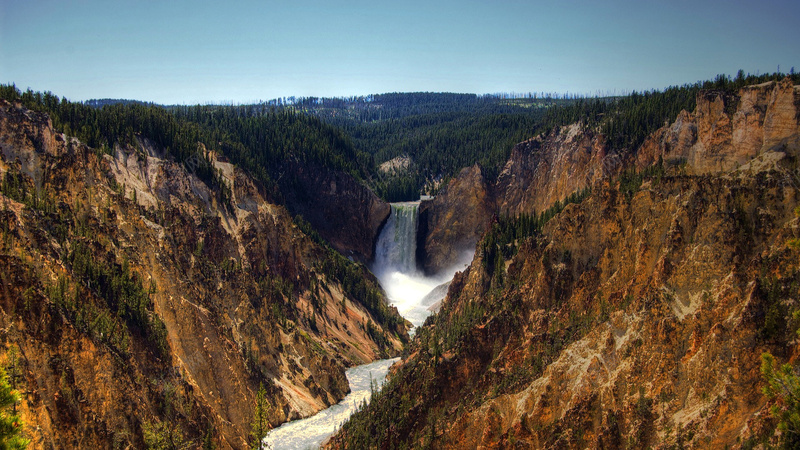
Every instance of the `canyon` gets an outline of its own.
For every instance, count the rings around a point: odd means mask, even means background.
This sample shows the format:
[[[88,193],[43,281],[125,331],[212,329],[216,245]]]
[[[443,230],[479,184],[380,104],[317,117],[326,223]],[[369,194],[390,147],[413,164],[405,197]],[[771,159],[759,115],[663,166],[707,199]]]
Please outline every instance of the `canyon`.
[[[4,173],[2,203],[2,319],[4,354],[13,354],[13,382],[23,394],[18,408],[29,429],[32,448],[107,448],[144,447],[147,439],[167,438],[172,442],[199,446],[203,440],[225,448],[247,448],[255,398],[259,385],[265,386],[270,407],[268,419],[273,425],[310,415],[341,400],[349,391],[345,368],[398,354],[407,338],[403,319],[392,309],[379,303],[364,306],[330,267],[363,279],[360,289],[381,291],[363,266],[353,264],[308,236],[293,220],[286,208],[270,201],[265,189],[222,156],[199,146],[197,159],[209,159],[232,191],[229,204],[194,174],[191,162],[180,164],[164,156],[164,150],[142,135],[131,145],[118,145],[107,155],[55,130],[47,116],[4,101],[0,103],[0,168]],[[379,203],[367,189],[351,181],[352,195],[343,186],[338,193]],[[347,180],[347,176],[331,173],[327,177]]]
[[[800,254],[789,243],[799,237],[800,88],[788,78],[729,90],[700,89],[693,111],[682,111],[631,147],[617,147],[597,123],[577,122],[552,127],[515,145],[499,172],[474,164],[462,169],[431,199],[390,206],[366,187],[369,178],[304,156],[291,155],[270,173],[274,183],[249,173],[224,151],[198,141],[195,155],[179,160],[148,134],[132,130],[124,143],[95,148],[56,128],[48,114],[0,100],[0,251],[2,363],[22,397],[18,406],[33,448],[138,448],[168,441],[171,446],[248,448],[258,392],[266,393],[269,426],[308,417],[339,402],[350,392],[345,369],[382,359],[402,357],[389,371],[385,387],[323,446],[330,448],[745,448],[782,442],[770,409],[776,403],[762,394],[761,354],[768,351],[780,362],[795,363]],[[415,162],[405,157],[395,169],[409,170]],[[410,307],[398,300],[416,288]],[[200,173],[207,161],[212,177]]]
[[[769,400],[762,393],[761,354],[768,351],[780,361],[795,361],[798,355],[792,312],[797,310],[799,254],[787,244],[799,234],[797,158],[800,154],[800,88],[787,79],[741,88],[736,94],[705,90],[698,92],[695,111],[682,111],[672,124],[665,124],[635,149],[610,149],[602,133],[581,123],[561,127],[517,145],[495,184],[488,183],[476,168],[464,170],[432,204],[441,207],[423,228],[445,248],[476,242],[477,254],[469,267],[455,277],[438,313],[426,320],[380,395],[333,439],[329,447],[444,448],[744,448],[781,441]],[[444,254],[429,244],[421,256],[433,267]],[[465,225],[460,204],[479,215]],[[525,217],[543,217],[535,229]],[[449,228],[466,230],[449,235]]]

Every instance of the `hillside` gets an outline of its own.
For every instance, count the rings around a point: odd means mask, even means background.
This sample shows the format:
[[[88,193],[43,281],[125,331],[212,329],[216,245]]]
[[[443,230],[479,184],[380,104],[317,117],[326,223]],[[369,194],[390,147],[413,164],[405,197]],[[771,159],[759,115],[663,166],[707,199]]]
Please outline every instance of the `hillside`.
[[[353,264],[325,244],[304,221],[295,221],[286,208],[272,200],[275,192],[218,153],[195,141],[192,154],[184,147],[164,147],[158,124],[177,124],[179,131],[192,128],[154,112],[135,117],[141,129],[129,128],[120,139],[93,147],[55,129],[50,115],[0,100],[0,168],[2,172],[0,260],[3,360],[23,398],[18,406],[34,448],[141,448],[161,441],[198,447],[204,442],[223,448],[247,448],[257,389],[263,384],[270,404],[269,419],[272,424],[309,415],[342,399],[348,390],[344,368],[398,353],[407,337],[404,320],[386,305],[380,287],[362,265]],[[112,122],[98,126],[84,117],[83,132],[110,130]],[[84,111],[79,107],[56,103],[65,110]]]
[[[749,448],[761,442],[778,443],[787,436],[773,435],[777,423],[769,411],[772,402],[762,394],[761,353],[770,352],[781,362],[797,361],[795,318],[800,254],[786,243],[798,236],[797,158],[800,154],[800,88],[786,79],[757,85],[698,90],[693,110],[676,113],[672,122],[652,129],[646,136],[616,139],[607,116],[553,129],[516,147],[495,184],[480,177],[480,171],[466,170],[445,189],[446,201],[432,201],[428,233],[463,225],[457,209],[478,199],[491,229],[480,237],[474,262],[452,282],[440,311],[419,328],[410,349],[379,397],[353,418],[329,445],[340,448],[641,448],[646,447]],[[460,237],[438,233],[455,242]]]
[[[417,200],[422,191],[435,192],[441,182],[457,174],[460,169],[478,163],[495,176],[514,144],[529,136],[532,130],[541,124],[548,109],[576,103],[576,99],[544,94],[530,94],[518,98],[507,95],[485,95],[445,93],[391,93],[351,98],[302,98],[279,106],[313,115],[343,130],[351,139],[356,148],[373,157],[376,165],[370,184],[375,192],[388,201]]]
[[[454,248],[473,247],[494,215],[504,216],[535,215],[602,180],[622,176],[629,181],[640,181],[643,174],[654,174],[669,170],[699,174],[711,171],[728,170],[743,164],[766,149],[796,145],[782,140],[793,137],[792,83],[800,83],[800,76],[791,82],[787,77],[776,90],[776,82],[762,82],[763,77],[729,79],[721,77],[714,81],[619,99],[613,104],[598,102],[583,102],[553,111],[552,120],[542,133],[515,145],[497,177],[490,177],[478,165],[462,170],[436,198],[421,204],[422,218],[419,253],[420,263],[430,274],[449,264],[448,254]],[[472,213],[467,221],[458,213],[465,204]],[[680,107],[692,104],[692,113]],[[556,124],[569,119],[579,119],[562,125]],[[760,84],[745,86],[747,80]],[[670,122],[662,118],[672,113]],[[685,99],[691,93],[692,101]]]
[[[260,186],[260,194],[270,202],[285,205],[293,216],[306,214],[305,219],[339,252],[359,261],[368,262],[372,257],[372,251],[379,227],[389,214],[389,206],[376,197],[365,185],[373,170],[372,157],[355,149],[345,134],[313,117],[286,110],[277,110],[259,106],[216,106],[164,107],[133,102],[110,103],[100,108],[68,101],[49,92],[18,91],[14,86],[0,85],[0,97],[12,103],[19,102],[26,108],[47,114],[58,132],[75,137],[101,153],[112,154],[115,145],[136,145],[137,136],[145,136],[169,159],[183,164],[211,189],[220,202],[231,206],[231,190],[204,152],[198,151],[198,144],[218,154],[248,173]],[[319,215],[320,211],[343,212],[346,217],[354,218],[347,227],[331,224]]]
[[[0,249],[2,363],[23,398],[18,406],[34,448],[182,446],[248,447],[257,391],[266,388],[270,424],[307,416],[342,399],[348,389],[343,369],[375,359],[405,354],[385,390],[331,442],[331,447],[610,447],[750,447],[761,442],[781,443],[759,369],[762,351],[794,364],[799,253],[788,243],[797,238],[800,140],[800,91],[794,78],[739,77],[610,99],[571,99],[553,103],[453,94],[395,94],[332,105],[306,99],[282,105],[164,107],[133,102],[72,103],[54,96],[0,85]],[[417,258],[427,273],[437,273],[467,251],[478,249],[471,265],[450,284],[448,296],[408,346],[407,322],[386,304],[385,294],[366,266],[391,208],[372,191],[416,196],[422,186],[441,188],[436,197],[420,204]]]

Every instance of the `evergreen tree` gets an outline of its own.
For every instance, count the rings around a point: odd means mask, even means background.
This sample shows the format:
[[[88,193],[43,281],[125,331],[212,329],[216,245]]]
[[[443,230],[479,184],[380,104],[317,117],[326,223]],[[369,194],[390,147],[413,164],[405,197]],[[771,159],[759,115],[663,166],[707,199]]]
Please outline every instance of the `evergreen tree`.
[[[252,450],[262,450],[268,448],[267,444],[263,442],[265,437],[271,428],[268,418],[270,408],[270,404],[267,398],[267,393],[262,382],[256,396],[255,408],[253,420],[251,424],[251,435],[253,439],[251,446]]]
[[[19,395],[17,391],[13,390],[4,369],[0,366],[0,411],[0,446],[0,450],[15,449],[25,449],[30,441],[22,436],[23,424],[18,414],[14,412],[8,412],[9,408],[13,408],[19,399]]]
[[[792,365],[787,363],[777,367],[774,357],[766,351],[761,357],[762,361],[761,372],[768,385],[763,388],[763,392],[770,400],[777,400],[770,410],[773,416],[779,420],[778,428],[782,433],[781,441],[783,448],[798,448],[800,444],[800,376]]]
[[[767,384],[761,389],[764,395],[775,402],[770,409],[771,414],[779,420],[778,429],[782,432],[781,443],[784,448],[800,448],[800,374],[797,367],[788,363],[778,366],[774,356],[768,352],[764,352],[761,356],[762,363],[760,369],[763,377]],[[796,250],[800,247],[800,239],[790,239],[786,245]],[[800,319],[800,309],[792,314],[795,320]],[[795,216],[800,217],[800,206],[794,209]],[[800,336],[800,329],[796,329],[795,334]]]

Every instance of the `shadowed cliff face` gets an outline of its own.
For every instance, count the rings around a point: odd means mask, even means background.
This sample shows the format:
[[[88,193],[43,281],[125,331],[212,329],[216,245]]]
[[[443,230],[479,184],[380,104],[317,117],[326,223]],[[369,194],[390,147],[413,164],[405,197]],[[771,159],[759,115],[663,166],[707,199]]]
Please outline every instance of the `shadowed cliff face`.
[[[332,442],[332,446],[355,448],[364,428],[380,431],[374,439],[382,443],[439,448],[699,448],[744,447],[769,439],[776,425],[761,389],[760,354],[768,350],[783,361],[797,359],[793,315],[800,290],[800,254],[785,244],[798,235],[799,220],[793,213],[800,199],[795,169],[798,138],[796,88],[783,82],[744,88],[734,101],[706,91],[700,94],[696,113],[684,112],[626,157],[611,160],[601,137],[576,125],[517,145],[494,191],[497,209],[503,213],[540,212],[582,187],[592,186],[591,194],[579,203],[567,205],[542,227],[516,236],[496,226],[482,238],[471,266],[454,279],[439,312],[418,329],[410,353],[377,400]],[[622,173],[632,167],[644,168],[661,160],[664,167],[656,175],[635,179]]]
[[[370,190],[346,174],[332,171],[318,167],[288,163],[284,166],[286,171],[280,181],[285,195],[287,207],[295,214],[300,214],[336,249],[343,254],[365,263],[373,259],[374,248],[380,228],[389,216],[391,209],[388,203],[382,201]]]
[[[142,447],[145,433],[171,433],[171,438],[198,447],[206,434],[222,448],[247,448],[256,390],[264,383],[271,406],[268,419],[274,424],[313,413],[343,398],[348,389],[344,368],[398,352],[406,332],[375,317],[323,268],[329,251],[318,246],[295,225],[284,208],[265,201],[259,186],[236,167],[208,153],[232,192],[230,205],[192,174],[192,166],[160,158],[159,150],[142,137],[136,146],[116,148],[113,156],[99,154],[79,142],[54,132],[47,117],[3,102],[0,107],[0,159],[3,187],[0,197],[0,263],[4,365],[15,355],[15,382],[24,395],[20,407],[34,448],[65,448]]]
[[[453,266],[462,259],[465,253],[471,254],[475,245],[488,226],[494,212],[493,198],[479,166],[475,166],[463,169],[455,179],[451,180],[442,193],[432,200],[424,201],[420,204],[417,256],[424,271],[431,276]]]

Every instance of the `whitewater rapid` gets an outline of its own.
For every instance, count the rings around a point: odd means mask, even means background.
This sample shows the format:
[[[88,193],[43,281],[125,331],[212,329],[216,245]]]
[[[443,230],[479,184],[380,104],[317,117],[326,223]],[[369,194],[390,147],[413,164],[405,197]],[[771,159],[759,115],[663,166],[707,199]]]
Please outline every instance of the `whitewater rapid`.
[[[369,402],[371,395],[371,384],[373,380],[379,387],[384,383],[389,369],[399,358],[376,361],[372,363],[348,369],[346,373],[351,391],[342,401],[324,410],[309,418],[285,423],[268,434],[265,440],[271,450],[297,450],[316,449],[342,425],[365,401]]]

